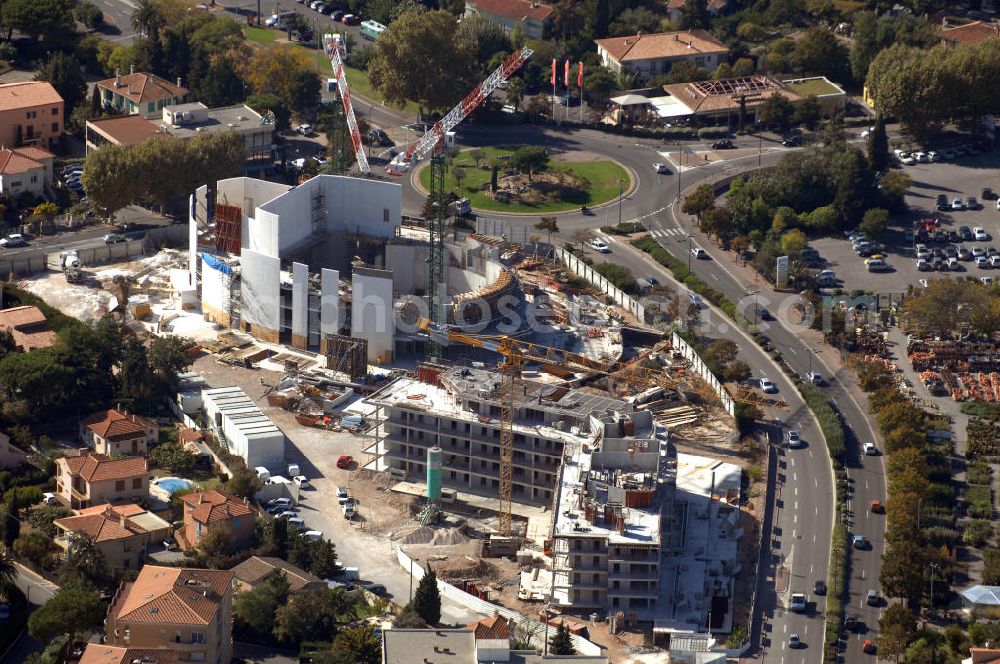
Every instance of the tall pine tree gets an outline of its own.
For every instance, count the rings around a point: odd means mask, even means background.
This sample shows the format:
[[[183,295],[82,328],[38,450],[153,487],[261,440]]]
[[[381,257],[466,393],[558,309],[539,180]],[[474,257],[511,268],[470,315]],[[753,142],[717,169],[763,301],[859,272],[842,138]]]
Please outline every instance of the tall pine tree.
[[[569,656],[577,654],[570,638],[570,634],[568,629],[564,623],[560,623],[557,627],[555,635],[551,638],[549,651],[552,655],[565,656]]]
[[[441,614],[441,599],[437,584],[436,574],[429,569],[421,579],[414,595],[412,605],[417,614],[429,625],[433,626],[440,622]]]
[[[888,159],[889,149],[888,138],[885,126],[885,122],[881,116],[878,116],[873,130],[868,138],[868,160],[872,169],[879,172],[884,172],[888,166]]]

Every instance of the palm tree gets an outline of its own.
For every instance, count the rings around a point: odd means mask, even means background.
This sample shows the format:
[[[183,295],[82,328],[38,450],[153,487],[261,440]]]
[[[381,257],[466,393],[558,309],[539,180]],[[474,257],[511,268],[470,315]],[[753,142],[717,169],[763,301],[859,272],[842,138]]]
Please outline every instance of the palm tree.
[[[0,545],[0,588],[3,588],[12,586],[18,574],[18,571],[10,554],[6,547]]]
[[[152,0],[139,0],[130,16],[130,21],[133,28],[140,33],[148,37],[158,30],[160,21],[159,11]]]

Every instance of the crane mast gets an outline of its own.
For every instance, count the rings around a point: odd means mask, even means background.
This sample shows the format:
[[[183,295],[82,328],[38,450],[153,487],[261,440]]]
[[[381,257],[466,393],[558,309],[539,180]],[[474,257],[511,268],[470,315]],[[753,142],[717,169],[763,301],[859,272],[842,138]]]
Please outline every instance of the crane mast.
[[[520,69],[533,52],[529,47],[523,47],[510,55],[503,63],[478,85],[457,105],[432,127],[405,152],[394,158],[386,167],[386,172],[391,175],[402,176],[415,163],[427,157],[442,140],[446,133],[453,130],[504,82]]]
[[[323,35],[323,43],[326,56],[330,61],[337,81],[338,93],[341,99],[352,142],[360,171],[365,174],[370,174],[371,170],[365,154],[356,118],[346,77],[343,59],[346,55],[346,50],[342,36],[328,33]]]

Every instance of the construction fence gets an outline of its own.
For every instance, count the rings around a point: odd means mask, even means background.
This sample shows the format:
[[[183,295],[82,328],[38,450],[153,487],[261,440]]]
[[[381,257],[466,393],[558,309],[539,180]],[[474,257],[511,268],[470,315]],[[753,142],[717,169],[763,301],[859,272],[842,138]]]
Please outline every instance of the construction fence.
[[[644,306],[615,286],[602,275],[574,255],[564,249],[557,247],[553,247],[556,257],[569,269],[598,288],[608,296],[618,305],[633,315],[641,324],[646,322],[646,314]]]
[[[480,599],[438,578],[437,583],[441,595],[463,606],[486,616],[501,615],[517,625],[525,635],[530,635],[530,644],[540,649],[544,648],[545,632],[545,623],[527,617],[513,610]],[[601,655],[602,647],[578,635],[571,634],[570,637],[578,655],[595,656]],[[414,581],[418,582],[424,575],[424,569],[409,557],[401,548],[397,546],[397,559],[402,568],[411,572]]]
[[[682,354],[696,373],[710,385],[722,403],[726,411],[730,416],[735,417],[735,403],[732,397],[698,354],[687,342],[674,331],[671,341],[674,350]]]

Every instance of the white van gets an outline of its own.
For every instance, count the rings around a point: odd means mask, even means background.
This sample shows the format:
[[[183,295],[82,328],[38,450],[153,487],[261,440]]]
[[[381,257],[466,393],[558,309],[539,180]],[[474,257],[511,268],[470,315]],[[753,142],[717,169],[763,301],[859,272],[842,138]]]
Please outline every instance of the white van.
[[[262,466],[254,467],[254,470],[259,478],[262,482],[266,482],[270,479],[271,475],[268,469]]]

